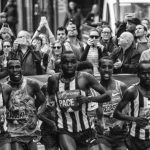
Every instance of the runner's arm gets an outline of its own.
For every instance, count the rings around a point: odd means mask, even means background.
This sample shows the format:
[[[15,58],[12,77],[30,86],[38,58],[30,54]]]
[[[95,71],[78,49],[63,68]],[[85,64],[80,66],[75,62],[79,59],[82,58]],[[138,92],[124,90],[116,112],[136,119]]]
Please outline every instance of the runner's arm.
[[[114,116],[116,119],[128,121],[133,121],[134,119],[134,117],[130,116],[126,115],[128,114],[123,114],[122,112],[125,107],[126,107],[129,102],[134,101],[135,97],[136,99],[137,92],[135,88],[133,87],[131,87],[127,89],[124,94],[122,99],[119,103],[114,112]]]
[[[34,83],[30,86],[33,86],[34,90],[34,94],[36,97],[35,101],[35,105],[37,109],[45,102],[45,97],[43,93],[40,88],[40,85],[36,82],[32,82]]]
[[[80,98],[78,98],[78,100],[80,103],[91,102],[96,102],[100,103],[107,102],[111,100],[110,92],[106,91],[105,90],[103,86],[99,83],[98,82],[95,78],[95,77],[87,73],[82,73],[83,76],[87,82],[87,89],[91,88],[98,92],[99,94],[97,96],[93,97],[84,97],[83,99],[83,96],[80,96]]]

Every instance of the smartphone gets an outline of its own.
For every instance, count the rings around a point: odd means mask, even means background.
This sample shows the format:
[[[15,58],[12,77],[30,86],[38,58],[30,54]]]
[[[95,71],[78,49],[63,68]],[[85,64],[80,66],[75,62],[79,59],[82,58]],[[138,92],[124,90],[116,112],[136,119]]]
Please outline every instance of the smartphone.
[[[42,22],[46,21],[46,17],[45,16],[41,16],[41,20]]]
[[[5,23],[3,23],[2,27],[6,27],[9,28],[9,24]]]

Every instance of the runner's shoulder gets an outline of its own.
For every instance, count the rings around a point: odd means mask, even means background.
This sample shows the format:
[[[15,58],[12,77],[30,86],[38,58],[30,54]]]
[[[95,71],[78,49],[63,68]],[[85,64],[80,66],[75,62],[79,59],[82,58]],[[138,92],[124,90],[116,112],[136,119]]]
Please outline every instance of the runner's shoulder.
[[[57,81],[60,76],[60,73],[56,73],[54,74],[49,76],[48,79],[48,83],[52,83]]]
[[[128,87],[125,93],[125,95],[126,95],[132,99],[133,100],[137,97],[138,93],[137,85],[133,84],[135,85],[130,85],[132,86]]]

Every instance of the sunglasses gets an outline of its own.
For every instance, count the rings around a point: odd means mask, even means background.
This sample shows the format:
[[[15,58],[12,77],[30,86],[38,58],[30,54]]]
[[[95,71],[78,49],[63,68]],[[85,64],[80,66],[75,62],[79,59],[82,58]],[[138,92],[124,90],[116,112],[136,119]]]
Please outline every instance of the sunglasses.
[[[104,34],[110,34],[110,32],[101,32]]]
[[[12,47],[10,45],[6,45],[2,47],[6,48],[7,46],[7,48]]]
[[[98,39],[100,37],[96,35],[90,35],[90,38],[94,39],[92,38]]]
[[[52,48],[57,49],[55,48],[59,49],[62,47],[59,46],[55,46]]]

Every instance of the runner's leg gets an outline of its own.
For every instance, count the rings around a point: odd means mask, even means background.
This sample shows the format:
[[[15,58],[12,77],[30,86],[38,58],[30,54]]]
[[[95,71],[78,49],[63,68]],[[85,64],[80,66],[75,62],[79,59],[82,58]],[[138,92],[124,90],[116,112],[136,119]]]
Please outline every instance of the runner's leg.
[[[70,136],[66,134],[60,134],[59,137],[59,142],[61,150],[76,150],[76,143],[74,139]]]
[[[22,144],[17,142],[13,142],[11,146],[13,148],[10,150],[24,150],[24,148]]]
[[[0,150],[11,150],[11,143],[6,143],[1,145],[0,146]]]
[[[100,150],[112,150],[111,147],[109,147],[102,143],[99,143],[100,147]]]
[[[54,147],[45,146],[45,150],[58,150],[58,147],[54,146]]]
[[[29,150],[38,150],[37,145],[37,143],[32,141],[31,141],[28,146]]]
[[[127,150],[127,147],[123,146],[119,147],[114,150]]]

